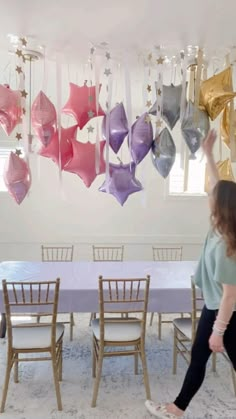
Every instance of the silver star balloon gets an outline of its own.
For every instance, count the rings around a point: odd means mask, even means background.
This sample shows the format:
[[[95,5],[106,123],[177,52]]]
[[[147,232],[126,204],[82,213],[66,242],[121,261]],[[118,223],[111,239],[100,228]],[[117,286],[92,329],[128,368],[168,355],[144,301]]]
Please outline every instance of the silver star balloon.
[[[210,128],[209,118],[206,112],[198,109],[196,110],[197,114],[195,116],[195,107],[193,103],[189,101],[186,108],[182,122],[181,127],[182,134],[187,145],[191,153],[189,159],[196,159],[195,152],[200,148],[202,140],[207,134]]]
[[[174,143],[173,139],[168,129],[169,128],[164,128],[156,138],[153,142],[152,147],[152,160],[155,167],[161,175],[165,178],[168,176],[174,163],[176,155],[176,147]]]
[[[163,85],[163,89],[162,112],[162,116],[165,121],[170,128],[172,130],[179,119],[180,115],[180,109],[182,90],[182,85],[175,86],[172,84],[168,86]],[[155,103],[149,111],[150,114],[155,115],[156,115],[157,109],[157,102],[155,102]]]

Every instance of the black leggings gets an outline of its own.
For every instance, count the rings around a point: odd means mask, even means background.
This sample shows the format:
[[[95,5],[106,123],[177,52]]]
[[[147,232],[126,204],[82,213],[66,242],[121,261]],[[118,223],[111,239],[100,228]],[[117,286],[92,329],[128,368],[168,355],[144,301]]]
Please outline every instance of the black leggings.
[[[199,322],[194,343],[192,349],[191,361],[184,380],[182,388],[174,403],[179,409],[184,410],[186,409],[192,399],[199,389],[204,379],[207,362],[212,352],[209,347],[209,342],[208,342],[212,332],[212,328],[217,314],[217,310],[209,310],[204,306]],[[230,322],[224,335],[224,347],[231,361],[235,371],[236,371],[236,312],[234,312],[231,318]]]

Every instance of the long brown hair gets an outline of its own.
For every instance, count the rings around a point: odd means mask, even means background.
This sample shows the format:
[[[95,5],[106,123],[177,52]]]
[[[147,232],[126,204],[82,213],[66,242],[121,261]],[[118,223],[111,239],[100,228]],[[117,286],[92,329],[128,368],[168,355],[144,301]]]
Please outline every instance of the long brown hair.
[[[221,234],[226,243],[226,248],[227,256],[231,257],[236,258],[236,183],[232,181],[220,180],[216,185],[213,191],[212,198],[213,196],[213,206],[211,214],[211,220],[213,228]]]

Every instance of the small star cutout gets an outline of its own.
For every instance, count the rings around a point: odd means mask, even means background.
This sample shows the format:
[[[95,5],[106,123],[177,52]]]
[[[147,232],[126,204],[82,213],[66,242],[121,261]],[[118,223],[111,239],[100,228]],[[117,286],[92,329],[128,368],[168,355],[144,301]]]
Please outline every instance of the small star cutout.
[[[20,40],[23,46],[26,46],[27,44],[27,40],[24,38],[20,38]]]
[[[104,72],[104,73],[107,77],[112,74],[110,69],[108,68],[106,68]]]
[[[16,138],[18,141],[22,139],[22,137],[21,133],[17,133],[16,136]]]
[[[18,74],[22,73],[22,68],[20,66],[16,66],[16,71]]]
[[[105,57],[106,55],[107,60],[111,59],[111,56],[109,52],[106,52]]]
[[[158,97],[159,96],[161,96],[162,92],[160,88],[157,90]]]
[[[164,63],[165,59],[163,57],[159,57],[157,60],[157,64],[160,65],[162,65]]]
[[[181,59],[184,59],[184,55],[185,56],[183,51],[181,51],[180,56]]]
[[[152,106],[152,104],[151,100],[148,100],[146,103],[146,107],[148,107],[148,108]]]
[[[90,54],[92,55],[93,53],[94,55],[95,49],[93,46],[90,50]]]
[[[89,95],[88,98],[88,100],[90,103],[94,101],[94,96],[93,95]]]
[[[22,51],[18,49],[16,50],[16,54],[19,58],[23,56],[22,53]]]
[[[159,128],[162,126],[162,121],[161,120],[157,120],[156,123],[156,127]]]
[[[146,115],[145,119],[145,123],[149,123],[147,124],[151,123],[151,119],[149,115]]]
[[[151,90],[151,85],[147,85],[147,91],[150,92],[151,92],[152,88]]]
[[[21,96],[24,98],[26,98],[28,94],[25,90],[25,89],[21,91],[19,92],[21,92]]]
[[[93,133],[94,129],[94,127],[90,125],[87,127],[88,133]]]
[[[15,154],[18,156],[20,156],[22,153],[23,152],[19,149],[16,149]]]
[[[95,114],[94,113],[91,109],[89,112],[88,110],[88,116],[89,118],[93,118]]]
[[[151,61],[152,59],[152,54],[150,52],[148,55],[148,60]]]

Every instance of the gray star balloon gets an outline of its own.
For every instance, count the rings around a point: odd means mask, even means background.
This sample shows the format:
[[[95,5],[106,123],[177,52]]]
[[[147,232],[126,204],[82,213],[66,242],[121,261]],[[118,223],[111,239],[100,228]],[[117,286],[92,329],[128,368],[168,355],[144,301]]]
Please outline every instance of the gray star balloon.
[[[168,176],[174,163],[176,155],[176,147],[174,143],[173,139],[168,129],[169,128],[164,128],[156,138],[153,142],[152,147],[152,160],[155,167],[161,175],[165,178]]]
[[[186,108],[182,122],[181,127],[182,134],[187,145],[191,153],[189,159],[196,159],[195,152],[200,148],[202,140],[207,134],[210,128],[209,118],[206,112],[198,109],[196,110],[197,114],[195,118],[195,109],[194,104],[190,101],[189,101]]]
[[[179,119],[180,115],[180,109],[182,90],[182,85],[175,86],[172,84],[168,86],[163,85],[163,90],[162,95],[163,93],[162,108],[162,116],[163,118],[170,128],[172,130]],[[155,103],[149,111],[150,114],[155,115],[156,115],[157,108],[157,104],[155,101]]]

